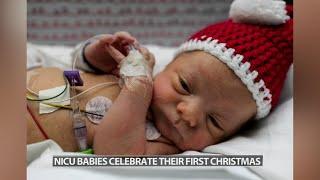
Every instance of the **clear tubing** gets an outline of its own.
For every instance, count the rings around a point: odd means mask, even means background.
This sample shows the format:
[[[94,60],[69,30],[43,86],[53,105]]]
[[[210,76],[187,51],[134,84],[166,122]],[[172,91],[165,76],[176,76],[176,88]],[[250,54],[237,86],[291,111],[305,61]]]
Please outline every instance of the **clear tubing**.
[[[71,100],[72,113],[73,129],[76,140],[80,151],[87,149],[87,133],[86,122],[81,111],[80,111],[78,98],[75,98]],[[76,94],[76,89],[74,85],[74,83],[72,80],[71,88],[71,92],[72,96],[75,96]]]
[[[85,120],[81,112],[77,113],[73,113],[73,128],[76,140],[77,140],[78,146],[80,151],[87,149],[87,130]]]

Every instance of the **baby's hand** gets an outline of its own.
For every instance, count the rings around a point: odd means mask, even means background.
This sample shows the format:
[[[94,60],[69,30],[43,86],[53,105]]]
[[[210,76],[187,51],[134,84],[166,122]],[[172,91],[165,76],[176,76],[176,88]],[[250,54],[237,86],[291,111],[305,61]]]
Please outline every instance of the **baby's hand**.
[[[145,60],[146,60],[151,72],[150,71],[151,75],[155,64],[155,58],[153,54],[146,48],[145,47],[141,47],[138,45],[136,47],[143,56]],[[106,49],[110,55],[114,60],[120,64],[120,63],[126,56],[120,51],[115,48],[116,47],[110,46],[106,46]],[[119,76],[119,67],[113,71],[115,75]]]
[[[152,73],[155,62],[155,59],[153,54],[149,52],[149,50],[143,47],[138,47],[138,49],[141,53],[146,61],[148,68],[146,72],[145,76],[126,76],[122,77],[124,82],[124,85],[125,89],[130,91],[143,98],[142,102],[148,107],[152,97],[153,88]],[[126,58],[122,53],[112,46],[107,46],[107,48],[106,48],[109,53],[119,64]],[[118,75],[119,75],[119,71],[114,73]]]
[[[109,53],[106,48],[107,46],[111,46],[113,47],[120,52],[125,55],[127,55],[127,49],[126,49],[129,44],[133,44],[138,47],[138,41],[132,36],[129,33],[125,32],[118,32],[114,34],[107,34],[100,36],[98,40],[90,44],[86,47],[84,51],[84,55],[91,65],[92,65],[98,69],[106,73],[114,73],[114,71],[116,71],[118,63],[117,60],[112,57]]]

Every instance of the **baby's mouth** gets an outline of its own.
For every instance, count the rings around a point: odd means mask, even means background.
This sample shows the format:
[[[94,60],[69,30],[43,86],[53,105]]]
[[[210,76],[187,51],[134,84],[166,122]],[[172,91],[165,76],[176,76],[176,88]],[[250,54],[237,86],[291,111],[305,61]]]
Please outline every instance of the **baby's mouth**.
[[[162,111],[165,122],[166,120],[167,127],[168,125],[170,130],[171,128],[171,132],[173,132],[175,136],[179,136],[179,138],[182,138],[181,130],[180,126],[181,128],[181,119],[179,118],[173,118],[168,116],[163,112]],[[174,139],[176,139],[175,137]]]
[[[169,137],[172,136],[179,136],[178,140],[179,139],[182,138],[181,132],[179,131],[179,127],[181,123],[181,119],[170,116],[170,115],[166,110],[164,107],[154,106],[152,106],[151,110],[153,118],[155,119],[159,119],[156,121],[160,121],[158,122],[159,124],[161,120],[163,125],[166,128],[162,130],[168,131],[168,133],[159,131],[163,136],[171,141],[175,141],[173,140],[178,138],[176,137]],[[155,123],[156,125],[158,124],[156,123]],[[156,116],[158,117],[155,117]],[[170,134],[172,135],[169,135]]]
[[[171,120],[173,126],[176,128],[176,127],[180,122],[182,120],[179,119],[175,119],[177,120]]]
[[[168,115],[164,112],[163,111],[161,112],[165,120],[168,124],[169,125],[173,127],[173,128],[177,130],[177,127],[180,122],[180,118],[176,118]]]
[[[176,120],[168,116],[167,113],[161,110],[160,111],[161,113],[164,121],[165,121],[167,125],[172,126],[174,128],[175,128],[175,124],[178,122]]]

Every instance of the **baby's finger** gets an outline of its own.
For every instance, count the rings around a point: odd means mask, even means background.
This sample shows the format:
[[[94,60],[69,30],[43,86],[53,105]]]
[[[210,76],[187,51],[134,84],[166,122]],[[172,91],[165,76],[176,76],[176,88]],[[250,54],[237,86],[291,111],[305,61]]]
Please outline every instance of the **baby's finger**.
[[[141,52],[144,57],[144,58],[148,60],[149,58],[150,53],[148,49],[144,47],[140,47],[138,50]]]
[[[114,69],[111,73],[116,76],[119,77],[120,75],[119,76],[120,72],[120,71],[117,67],[116,69]]]
[[[149,59],[149,64],[151,68],[153,68],[155,64],[155,58],[153,54],[151,53],[150,52]]]
[[[112,58],[118,63],[120,63],[125,57],[122,53],[112,46],[110,45],[105,46],[106,49]]]
[[[140,49],[139,47],[139,50],[142,54],[146,60],[147,60],[150,67],[153,68],[155,64],[155,58],[153,54],[146,48],[145,47],[141,47]]]
[[[133,43],[133,45],[136,49],[140,49],[141,47],[140,43],[137,41]]]
[[[104,45],[108,44],[112,44],[115,40],[117,38],[113,37],[115,36],[110,34],[106,34],[104,35],[100,38],[99,39],[99,43]]]
[[[121,41],[125,40],[124,41],[130,44],[132,44],[136,42],[137,42],[136,38],[135,38],[130,34],[127,32],[122,31],[120,32],[116,32],[114,35],[116,39],[117,42],[117,40]]]

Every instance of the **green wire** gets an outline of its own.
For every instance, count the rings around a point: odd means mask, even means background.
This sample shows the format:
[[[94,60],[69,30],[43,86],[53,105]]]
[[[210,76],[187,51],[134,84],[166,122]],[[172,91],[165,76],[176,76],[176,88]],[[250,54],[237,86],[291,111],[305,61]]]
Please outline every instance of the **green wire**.
[[[94,154],[94,152],[92,148],[88,148],[90,149],[86,149],[82,151],[79,151],[84,154]]]

